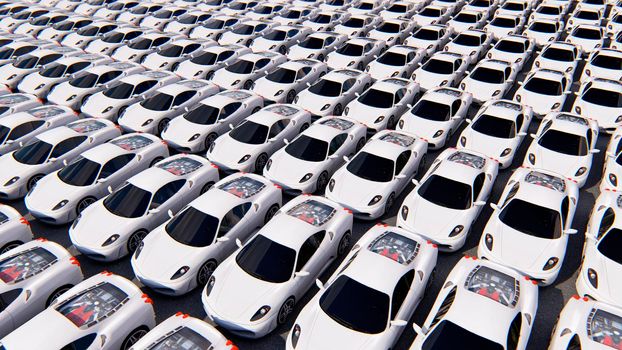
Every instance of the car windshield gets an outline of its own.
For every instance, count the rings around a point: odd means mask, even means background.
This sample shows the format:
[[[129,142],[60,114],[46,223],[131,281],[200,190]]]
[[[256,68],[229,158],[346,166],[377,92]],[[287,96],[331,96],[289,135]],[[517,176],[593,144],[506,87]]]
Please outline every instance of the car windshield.
[[[391,108],[393,105],[393,94],[380,90],[370,88],[358,98],[358,102],[371,107],[378,108]]]
[[[32,165],[41,164],[45,162],[48,158],[53,147],[52,145],[40,140],[36,139],[36,141],[30,143],[14,152],[13,156],[15,160],[23,164]]]
[[[219,225],[219,220],[218,218],[200,211],[193,207],[190,207],[174,217],[165,227],[165,231],[176,241],[182,244],[194,247],[204,247],[208,246],[214,241]]]
[[[190,122],[197,124],[205,125],[209,125],[214,124],[217,120],[220,110],[217,108],[207,105],[203,104],[199,104],[198,106],[187,113],[184,114],[183,117]]]
[[[130,97],[134,89],[134,85],[125,82],[121,82],[121,83],[104,91],[103,95],[113,99],[126,99]]]
[[[591,103],[602,106],[614,108],[622,108],[622,94],[616,91],[608,90],[601,89],[592,87],[585,92],[581,98],[585,101]]]
[[[263,36],[264,39],[272,41],[283,41],[286,37],[287,32],[282,30],[275,30]]]
[[[354,44],[350,43],[346,43],[345,45],[336,50],[337,52],[338,53],[347,56],[361,56],[363,53],[363,46],[361,45]]]
[[[359,177],[370,181],[379,182],[388,182],[393,180],[394,162],[393,160],[382,157],[363,151],[357,154],[351,162],[349,162],[346,168],[349,172]]]
[[[547,49],[542,53],[542,57],[552,60],[566,62],[571,62],[575,60],[574,55],[572,50],[567,50],[558,48],[554,48],[552,47]]]
[[[459,34],[452,42],[458,45],[472,47],[481,46],[480,37],[473,35]]]
[[[483,67],[478,67],[472,72],[471,77],[472,79],[486,83],[493,84],[500,84],[505,81],[504,72],[500,70]]]
[[[117,191],[116,191],[107,197],[103,202],[104,207],[109,210],[112,214],[127,218],[136,218],[145,214],[151,198],[152,194],[147,191],[137,187],[132,184],[128,184]]]
[[[452,209],[461,210],[467,209],[471,207],[472,197],[472,190],[470,185],[460,182],[435,174],[433,174],[419,187],[418,192],[421,197],[430,202],[440,206]]]
[[[434,121],[438,121],[440,122],[449,120],[451,116],[450,106],[445,104],[439,103],[433,101],[422,99],[413,107],[410,113],[418,117],[429,120]]]
[[[454,70],[454,66],[453,62],[446,61],[444,60],[440,60],[432,58],[421,68],[428,72],[445,75],[453,74]]]
[[[329,286],[320,298],[319,303],[322,310],[336,322],[349,329],[359,332],[369,334],[377,334],[383,332],[386,328],[389,315],[390,299],[389,295],[365,285],[345,275],[340,275],[336,281]]]
[[[93,161],[86,158],[82,158],[74,162],[61,169],[57,174],[58,178],[65,183],[74,186],[87,186],[94,183],[101,167],[99,163]]]
[[[76,22],[70,21],[65,21],[52,25],[52,29],[53,28],[59,31],[68,31],[72,29],[75,23]]]
[[[555,33],[557,30],[556,26],[552,23],[544,22],[535,22],[528,28],[531,30],[536,32],[549,33]]]
[[[553,129],[549,129],[542,135],[538,141],[538,144],[547,149],[567,155],[578,156],[584,156],[588,154],[588,146],[586,138],[579,135],[568,133]]]
[[[592,65],[602,68],[614,70],[622,70],[622,57],[611,56],[603,54],[598,54],[591,62]]]
[[[292,274],[296,257],[296,251],[293,249],[273,241],[260,234],[243,247],[236,257],[236,262],[241,269],[250,275],[256,278],[267,282],[276,283],[283,283],[289,280]]]
[[[504,346],[469,331],[451,322],[443,319],[426,339],[423,344],[422,350],[441,350],[452,349],[475,350],[504,350]]]
[[[552,96],[558,96],[562,94],[562,89],[561,82],[537,77],[533,77],[528,80],[526,84],[524,84],[524,88],[529,91],[536,93],[541,94]]]
[[[343,25],[344,27],[353,28],[362,28],[364,25],[364,20],[361,18],[351,18],[344,22]]]
[[[168,46],[159,51],[159,55],[163,56],[164,57],[172,57],[170,58],[176,57],[180,57],[183,51],[184,47],[179,45],[168,45]]]
[[[40,75],[44,77],[53,78],[57,78],[63,76],[67,68],[67,66],[62,64],[56,64],[51,67],[45,69],[40,72]]]
[[[431,41],[435,41],[439,39],[439,34],[437,31],[428,29],[421,29],[414,33],[413,37],[422,40]]]
[[[254,67],[254,62],[250,61],[242,60],[240,60],[226,67],[225,70],[232,73],[241,74],[248,74],[252,72]]]
[[[457,22],[466,23],[473,23],[477,22],[477,16],[474,14],[463,13],[459,13],[453,20]]]
[[[147,99],[141,102],[140,101],[140,105],[149,110],[156,111],[164,111],[169,110],[172,104],[174,97],[165,93],[159,93],[154,96]]]
[[[0,51],[0,59],[9,59],[13,53],[15,51],[11,48],[5,48],[1,50]]]
[[[303,48],[314,49],[319,49],[323,48],[324,41],[325,40],[320,38],[314,37],[308,37],[308,38],[300,43],[299,46]]]
[[[153,16],[154,18],[163,19],[167,19],[171,17],[172,17],[173,13],[172,11],[166,10],[162,10],[155,12]]]
[[[130,43],[127,47],[137,50],[145,50],[150,48],[152,43],[152,40],[143,38],[144,39],[139,39]]]
[[[505,52],[514,53],[524,53],[525,51],[525,46],[523,42],[516,41],[510,40],[501,40],[495,47],[497,50]]]
[[[516,21],[514,18],[500,17],[495,17],[490,24],[492,26],[504,28],[512,28],[516,26]]]
[[[398,53],[387,51],[377,59],[377,62],[387,65],[394,66],[404,66],[406,63],[406,55]]]
[[[39,58],[35,56],[31,56],[29,55],[24,57],[13,63],[13,66],[20,69],[29,69],[35,67],[35,66],[39,60]]]
[[[540,13],[546,15],[559,15],[560,13],[560,8],[556,6],[542,6],[535,12]]]
[[[77,33],[78,35],[82,36],[91,37],[97,35],[97,34],[99,31],[99,27],[93,26],[89,26],[78,30]]]
[[[256,123],[252,121],[248,120],[242,124],[238,126],[229,133],[230,137],[242,143],[251,144],[262,144],[266,141],[268,134],[269,128],[265,125]]]
[[[598,250],[606,257],[614,261],[618,264],[622,264],[622,251],[620,248],[622,245],[622,230],[617,228],[613,228],[602,238],[598,244]]]
[[[488,114],[483,114],[472,124],[472,129],[483,134],[493,137],[502,138],[511,138],[515,137],[515,121],[503,118],[499,118]]]
[[[254,26],[244,24],[246,25],[241,25],[231,31],[235,34],[242,35],[248,35],[252,34],[254,30]]]
[[[211,65],[215,64],[218,56],[217,54],[211,52],[207,52],[190,59],[190,62],[200,65],[208,66]]]
[[[79,88],[89,88],[94,87],[99,77],[97,74],[91,73],[89,73],[82,76],[72,80],[68,83],[72,86]]]
[[[509,204],[504,207],[499,215],[499,219],[506,225],[513,229],[534,237],[546,239],[556,239],[561,237],[562,229],[560,215],[558,211],[516,198],[511,200]],[[529,217],[529,220],[524,219]]]
[[[326,79],[323,79],[318,82],[310,87],[309,91],[314,94],[327,97],[335,97],[341,94],[342,85],[341,83]]]
[[[203,26],[204,27],[207,29],[214,29],[216,30],[221,29],[224,27],[225,21],[217,19],[213,19],[204,23]]]
[[[275,83],[288,84],[295,82],[297,72],[296,71],[284,68],[279,68],[266,76],[266,79]]]
[[[379,27],[375,29],[380,32],[387,33],[399,33],[400,31],[400,24],[396,23],[385,22],[379,26]]]
[[[599,18],[599,13],[594,11],[579,11],[579,12],[575,14],[575,18],[583,19],[588,20],[598,20]]]
[[[328,143],[322,140],[316,139],[303,134],[301,135],[288,145],[285,148],[285,152],[298,159],[311,162],[318,162],[323,161],[326,159],[328,148]]]
[[[572,34],[572,36],[579,38],[590,40],[599,40],[602,38],[601,34],[602,33],[598,30],[583,28],[577,28]]]
[[[312,23],[323,24],[329,23],[331,19],[331,15],[321,14],[317,16],[310,20]]]
[[[123,33],[115,32],[113,33],[107,34],[102,40],[103,42],[110,43],[119,43],[123,40],[125,36]]]

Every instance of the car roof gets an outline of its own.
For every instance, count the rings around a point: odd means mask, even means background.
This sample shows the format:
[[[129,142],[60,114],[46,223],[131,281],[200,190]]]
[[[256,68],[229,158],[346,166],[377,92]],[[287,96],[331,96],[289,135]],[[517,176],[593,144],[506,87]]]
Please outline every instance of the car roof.
[[[407,89],[411,86],[412,82],[406,79],[401,78],[397,78],[387,78],[380,80],[376,81],[367,91],[373,88],[377,90],[389,92],[393,93],[401,89]]]
[[[191,206],[205,213],[212,214],[221,217],[225,215],[231,208],[240,204],[255,201],[257,196],[261,195],[272,183],[268,181],[260,175],[236,173],[225,178],[218,182],[207,192],[191,202]],[[218,206],[213,204],[218,202]]]
[[[463,95],[463,91],[453,88],[439,88],[437,89],[428,90],[421,98],[422,99],[438,102],[449,105],[456,100],[461,99]]]
[[[157,89],[158,92],[165,93],[170,93],[175,95],[185,91],[199,91],[209,86],[211,84],[204,80],[182,80],[174,83],[163,86]]]
[[[506,100],[501,101],[495,101],[489,105],[484,109],[477,113],[476,118],[483,114],[487,114],[506,119],[516,120],[516,115],[523,113],[523,107],[515,102]]]
[[[360,71],[347,69],[338,69],[340,70],[335,70],[331,71],[324,76],[323,79],[327,79],[332,81],[341,82],[345,81],[352,78],[358,79],[364,73]]]
[[[144,81],[150,80],[154,80],[159,81],[167,78],[175,74],[174,73],[162,71],[146,71],[126,76],[122,78],[121,81],[129,83],[134,85]]]
[[[440,165],[434,170],[433,174],[439,174],[445,177],[456,180],[456,181],[472,185],[476,176],[486,171],[489,164],[493,161],[483,154],[466,149],[462,149],[448,152],[447,156],[441,160]]]
[[[182,162],[189,161],[196,165],[200,165],[198,169],[208,165],[209,163],[206,159],[195,155],[191,155],[179,154],[179,155],[168,157],[151,167],[146,169],[127,180],[129,182],[138,187],[152,192],[159,189],[163,185],[172,181],[179,180],[187,180],[196,170],[178,175],[174,174],[175,169],[172,167],[170,171],[165,169],[166,165],[172,162]]]
[[[289,104],[274,104],[268,106],[253,114],[246,119],[265,125],[270,126],[277,121],[284,119],[291,119],[298,114],[305,111],[303,109],[295,105]]]
[[[520,183],[519,189],[514,198],[520,198],[528,202],[533,203],[553,209],[559,211],[562,199],[567,195],[568,189],[568,185],[567,181],[563,176],[551,171],[540,169],[520,168],[515,173]],[[546,184],[548,182],[528,181],[527,178],[537,178],[535,177],[553,178],[560,183],[564,183],[563,188],[555,189]],[[508,181],[508,186],[511,184]]]
[[[419,140],[417,137],[408,133],[395,130],[386,130],[379,132],[371,138],[363,148],[367,152],[390,159],[396,159],[399,155],[399,154],[408,149]],[[404,145],[402,145],[401,141],[405,141]]]
[[[405,45],[394,45],[387,49],[385,52],[393,52],[406,54],[412,52],[417,52],[421,50],[417,48]]]

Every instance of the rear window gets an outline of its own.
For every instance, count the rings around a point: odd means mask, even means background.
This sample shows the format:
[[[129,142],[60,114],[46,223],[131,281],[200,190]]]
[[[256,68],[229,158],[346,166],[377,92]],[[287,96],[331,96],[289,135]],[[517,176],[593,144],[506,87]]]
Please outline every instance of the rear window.
[[[59,305],[56,309],[59,312],[78,327],[82,327],[89,328],[115,313],[128,299],[128,295],[118,287],[108,282],[104,282],[83,291]]]

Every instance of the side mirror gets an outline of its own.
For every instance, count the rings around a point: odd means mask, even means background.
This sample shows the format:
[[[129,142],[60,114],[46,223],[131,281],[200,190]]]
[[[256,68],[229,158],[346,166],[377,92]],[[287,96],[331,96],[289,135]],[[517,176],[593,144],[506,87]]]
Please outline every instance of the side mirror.
[[[517,134],[519,137],[523,137],[527,135],[528,134],[524,132],[520,132]]]
[[[412,185],[419,186],[420,182],[417,180],[413,178],[413,179],[410,181],[414,184]]]
[[[344,154],[343,159],[345,162],[349,162],[350,159],[346,156]]]
[[[315,283],[318,288],[319,288],[321,292],[322,291],[325,289],[324,285],[322,281],[318,279],[316,279]]]
[[[235,238],[237,239],[235,241],[238,248],[242,248],[243,245],[239,238]]]
[[[306,82],[307,87],[311,87],[313,85],[309,82]]]
[[[307,271],[299,271],[294,274],[294,277],[305,277],[310,275],[311,274]]]
[[[537,134],[533,133],[532,134],[531,132],[530,137],[535,139],[536,137],[537,139]]]
[[[65,159],[64,158],[62,162],[64,166],[67,166],[68,164],[67,160]]]
[[[229,126],[230,129],[233,130],[235,128],[233,124],[230,123]]]
[[[149,214],[156,214],[160,212],[160,209],[156,208],[153,208],[149,210],[148,213]]]
[[[600,150],[596,148],[594,148],[590,150],[591,155],[592,154],[596,154],[600,153]]]
[[[268,143],[273,143],[278,139],[275,137],[268,139]]]
[[[499,205],[496,203],[490,203],[490,207],[494,210],[498,210],[499,209]]]
[[[395,179],[403,179],[407,176],[406,175],[402,174],[397,174],[396,176],[395,174]]]
[[[224,236],[222,237],[218,237],[216,240],[216,242],[226,242],[230,240],[230,238],[228,237]]]
[[[288,139],[284,138],[286,139],[283,139],[284,144],[289,145],[289,143],[290,143]]]
[[[425,327],[421,327],[419,326],[415,323],[413,323],[413,329],[418,336],[422,336],[426,334],[427,333],[427,329]]]
[[[486,201],[477,201],[472,204],[475,206],[484,206],[486,203]]]
[[[577,233],[578,231],[575,229],[566,229],[568,230],[564,230],[564,234],[571,235],[573,235]]]
[[[107,190],[111,195],[113,192],[113,188],[110,186],[109,187],[108,185]]]
[[[109,180],[106,178],[99,178],[98,180],[97,178],[97,183],[105,183]]]
[[[396,327],[403,327],[407,325],[407,321],[403,320],[392,320],[390,323],[391,326]]]
[[[174,216],[174,214],[172,210],[170,208],[167,212],[167,216],[168,214],[169,218],[173,218]]]
[[[354,92],[354,94],[357,98],[360,97],[360,93],[358,92]]]
[[[57,160],[57,158],[52,157],[48,159],[48,162],[51,163],[55,163]]]

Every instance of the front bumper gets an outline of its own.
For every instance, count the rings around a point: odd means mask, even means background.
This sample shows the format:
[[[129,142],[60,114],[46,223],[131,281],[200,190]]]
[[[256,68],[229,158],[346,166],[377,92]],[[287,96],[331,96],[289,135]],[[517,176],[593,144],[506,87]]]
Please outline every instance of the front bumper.
[[[276,312],[272,310],[272,315],[266,317],[266,318],[252,324],[228,320],[215,313],[207,301],[207,297],[203,291],[202,298],[203,306],[208,318],[221,327],[225,328],[230,332],[241,337],[255,339],[260,338],[266,335],[276,328],[277,324],[276,319]]]
[[[193,274],[188,274],[182,278],[174,280],[163,281],[152,279],[144,275],[136,265],[132,258],[131,264],[136,278],[144,285],[158,293],[170,296],[180,296],[192,290],[193,286],[192,282],[196,276]]]
[[[461,233],[454,237],[446,237],[441,239],[438,237],[433,237],[428,235],[424,232],[417,231],[414,228],[401,218],[401,213],[398,212],[396,225],[401,228],[403,228],[411,232],[414,232],[426,238],[438,246],[438,250],[444,252],[454,252],[462,248],[466,241],[468,233],[470,228],[466,226]]]

